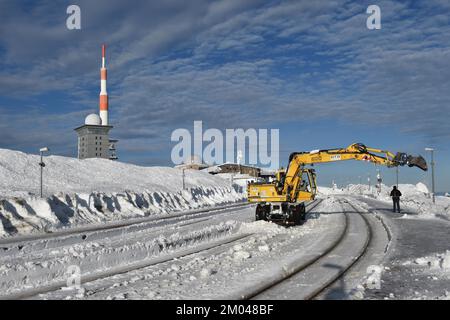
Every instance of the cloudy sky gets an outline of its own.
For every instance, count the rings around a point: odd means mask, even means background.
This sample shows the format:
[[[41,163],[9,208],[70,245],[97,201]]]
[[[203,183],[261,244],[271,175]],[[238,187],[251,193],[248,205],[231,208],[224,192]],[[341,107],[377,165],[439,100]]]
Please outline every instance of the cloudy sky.
[[[449,148],[450,132],[450,2],[446,0],[406,1],[314,1],[204,0],[132,1],[107,0],[62,1],[0,0],[0,147],[34,153],[43,145],[48,145],[54,154],[76,156],[76,134],[72,129],[82,124],[86,115],[98,110],[100,47],[103,42],[108,45],[108,87],[113,137],[119,139],[119,156],[122,161],[145,165],[171,165],[170,153],[174,143],[170,141],[171,132],[179,127],[193,130],[193,120],[202,120],[205,128],[280,128],[280,158],[284,165],[290,152],[346,146],[354,142],[362,142],[370,146],[425,155],[424,146],[436,147],[438,190],[450,190]],[[335,178],[338,183],[357,182],[360,175],[365,180],[376,172],[371,164],[353,163],[323,165],[320,169],[320,182],[325,185]],[[82,30],[66,29],[66,9],[72,3],[81,7]],[[375,3],[381,8],[382,30],[370,30],[366,28],[367,7]],[[400,177],[403,182],[429,181],[429,175],[413,169],[401,168]],[[394,170],[381,168],[387,184],[394,181]]]

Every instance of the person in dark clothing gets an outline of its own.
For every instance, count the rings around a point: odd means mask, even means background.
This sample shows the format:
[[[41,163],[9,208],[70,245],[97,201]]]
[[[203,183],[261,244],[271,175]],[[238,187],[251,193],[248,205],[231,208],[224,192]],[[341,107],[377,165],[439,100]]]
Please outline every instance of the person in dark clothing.
[[[391,191],[390,196],[392,197],[393,201],[393,212],[396,212],[396,208],[399,214],[400,212],[400,198],[402,195],[402,193],[398,190],[396,186],[393,186],[393,190]]]

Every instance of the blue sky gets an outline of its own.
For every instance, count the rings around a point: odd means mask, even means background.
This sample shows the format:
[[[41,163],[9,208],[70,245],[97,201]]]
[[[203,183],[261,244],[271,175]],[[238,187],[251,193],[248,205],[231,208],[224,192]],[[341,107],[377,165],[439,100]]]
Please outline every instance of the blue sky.
[[[449,149],[450,128],[448,117],[450,110],[450,2],[445,0],[419,1],[263,1],[256,0],[190,1],[53,1],[17,1],[1,0],[0,7],[0,147],[35,153],[44,144],[49,146],[54,154],[76,156],[76,136],[72,129],[82,124],[85,115],[98,110],[100,47],[103,42],[108,45],[110,111],[114,137],[119,139],[119,155],[122,161],[145,165],[170,165],[171,133],[176,128],[192,128],[194,120],[202,120],[207,128],[280,128],[281,161],[286,162],[289,152],[346,146],[354,142],[362,142],[370,146],[425,155],[424,146],[436,147],[437,187],[439,191],[450,190]],[[351,162],[320,166],[319,182],[325,186],[335,179],[340,183],[357,182],[359,176],[375,175],[375,166]],[[79,4],[82,15],[82,30],[70,31],[66,28],[66,7],[71,4]],[[371,3],[381,7],[382,30],[366,29],[366,9]],[[414,169],[401,168],[401,182],[428,182],[430,175]],[[394,182],[394,170],[381,168],[387,184]]]

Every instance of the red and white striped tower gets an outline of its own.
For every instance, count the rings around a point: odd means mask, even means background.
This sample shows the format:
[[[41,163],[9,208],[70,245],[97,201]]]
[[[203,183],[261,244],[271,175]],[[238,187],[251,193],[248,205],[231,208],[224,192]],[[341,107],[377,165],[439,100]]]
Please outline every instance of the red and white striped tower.
[[[101,121],[104,126],[108,125],[108,98],[106,82],[107,80],[107,73],[105,57],[106,53],[106,46],[102,44],[102,59],[101,78],[101,82],[100,103],[99,101],[100,115]]]

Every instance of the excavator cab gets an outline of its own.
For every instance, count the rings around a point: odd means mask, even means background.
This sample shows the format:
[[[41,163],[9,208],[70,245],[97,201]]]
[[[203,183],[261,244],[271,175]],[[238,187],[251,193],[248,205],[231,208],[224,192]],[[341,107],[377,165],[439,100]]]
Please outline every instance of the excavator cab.
[[[296,177],[297,181],[295,190],[289,189],[286,195],[281,195],[280,188],[284,186],[285,171],[279,171],[276,175],[276,182],[271,184],[263,183],[255,183],[249,184],[247,189],[249,202],[257,202],[256,215],[256,220],[272,221],[284,225],[301,225],[306,219],[305,202],[310,201],[315,199],[317,189],[315,169],[310,168],[302,168],[298,173]]]
[[[296,202],[315,200],[314,199],[317,191],[315,170],[313,169],[306,168],[301,170],[299,174],[299,178],[301,179],[300,183],[299,183],[296,191],[292,195],[292,199]]]
[[[276,173],[276,178],[272,183],[258,182],[249,183],[247,187],[247,198],[249,202],[277,202],[281,201],[294,202],[298,202],[314,200],[317,190],[315,169],[309,168],[302,168],[298,173],[296,177],[298,180],[297,186],[295,190],[291,189],[286,192],[283,192],[285,177],[285,171],[281,170]]]

